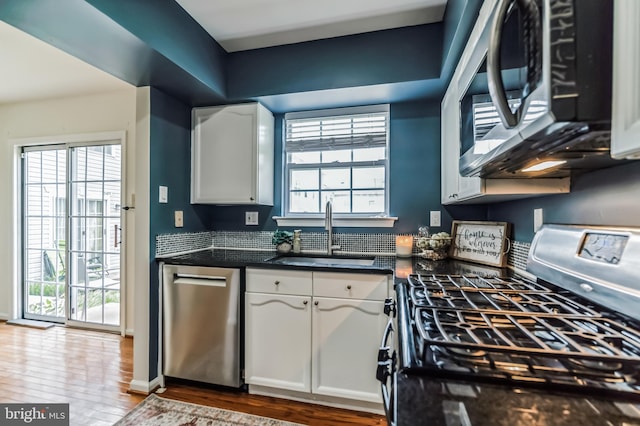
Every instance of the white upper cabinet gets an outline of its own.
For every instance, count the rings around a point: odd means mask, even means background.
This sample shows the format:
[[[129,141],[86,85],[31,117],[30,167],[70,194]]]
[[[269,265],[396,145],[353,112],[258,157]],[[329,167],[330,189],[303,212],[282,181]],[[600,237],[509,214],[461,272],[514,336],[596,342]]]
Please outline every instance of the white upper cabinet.
[[[274,183],[274,118],[272,113],[258,103],[243,104],[214,107],[194,108],[192,112],[191,183],[191,204],[252,204],[273,205]]]
[[[640,18],[640,0],[615,0],[614,5],[613,91],[611,156],[615,158],[640,159]]]

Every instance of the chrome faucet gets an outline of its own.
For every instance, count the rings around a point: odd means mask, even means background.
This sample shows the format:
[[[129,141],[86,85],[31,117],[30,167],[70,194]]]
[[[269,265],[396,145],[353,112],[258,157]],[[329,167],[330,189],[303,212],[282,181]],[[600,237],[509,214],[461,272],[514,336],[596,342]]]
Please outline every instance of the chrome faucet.
[[[340,245],[333,245],[333,226],[332,222],[333,218],[332,209],[332,203],[329,199],[326,204],[325,215],[325,228],[327,231],[327,254],[332,255],[334,249],[340,249]]]

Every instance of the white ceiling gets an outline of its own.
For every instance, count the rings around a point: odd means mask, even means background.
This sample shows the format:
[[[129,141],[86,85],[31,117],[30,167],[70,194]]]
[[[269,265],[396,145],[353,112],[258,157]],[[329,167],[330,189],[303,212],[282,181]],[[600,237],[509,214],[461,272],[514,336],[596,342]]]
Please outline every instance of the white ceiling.
[[[0,21],[0,80],[0,104],[73,96],[121,90],[132,86],[36,38]]]
[[[400,27],[416,25],[441,21],[448,0],[254,0],[176,0],[223,48],[229,52],[274,46]]]
[[[229,52],[279,45],[440,21],[443,15],[447,0],[209,0],[175,0]],[[132,86],[0,20],[0,104],[73,96],[121,90]]]

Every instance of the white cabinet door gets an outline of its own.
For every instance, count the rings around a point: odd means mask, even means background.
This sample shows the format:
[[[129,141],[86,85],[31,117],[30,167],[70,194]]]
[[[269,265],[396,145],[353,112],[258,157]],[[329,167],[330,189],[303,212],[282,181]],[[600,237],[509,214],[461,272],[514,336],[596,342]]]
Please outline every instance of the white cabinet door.
[[[245,343],[245,382],[251,385],[258,385],[303,392],[311,392],[311,339],[310,335],[311,323],[311,297],[254,293],[246,293],[245,304],[246,308]]]
[[[382,402],[379,383],[375,377],[377,365],[377,353],[388,317],[383,313],[384,303],[378,301],[314,297],[313,302],[312,339],[313,350],[312,381],[312,393],[379,403]]]
[[[457,114],[455,110],[457,106],[456,97],[450,89],[445,95],[442,102],[441,117],[441,200],[442,204],[448,204],[453,203],[458,196],[459,181],[460,177],[458,170],[459,148],[459,131],[456,118]]]
[[[192,112],[192,152],[191,203],[234,204],[273,204],[273,115],[258,103],[245,104],[216,107],[194,108]]]
[[[613,90],[611,154],[613,158],[629,158],[640,159],[640,18],[640,0],[616,0],[614,4]]]
[[[461,201],[479,196],[484,192],[484,179],[473,177],[462,177],[459,172],[460,142],[459,105],[457,99],[457,91],[455,86],[449,89],[443,99],[441,113],[441,200],[442,204],[452,204]]]

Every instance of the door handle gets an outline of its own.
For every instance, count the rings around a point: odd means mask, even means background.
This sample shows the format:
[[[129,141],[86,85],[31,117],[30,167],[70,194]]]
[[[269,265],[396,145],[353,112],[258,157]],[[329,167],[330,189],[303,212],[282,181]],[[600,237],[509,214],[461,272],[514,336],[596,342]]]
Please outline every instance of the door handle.
[[[116,223],[114,226],[114,248],[117,248],[120,243],[121,245],[121,241],[118,240],[118,230],[121,229]]]
[[[540,26],[539,10],[535,2],[531,0],[500,0],[491,30],[487,55],[487,79],[489,91],[497,112],[504,127],[508,129],[516,127],[524,116],[525,104],[525,98],[535,85],[535,81],[531,81],[532,75],[535,76],[540,65],[540,50],[539,41],[541,33]],[[519,107],[515,114],[510,109],[501,73],[501,59],[500,55],[503,25],[510,6],[515,2],[533,27],[526,41],[527,67],[533,69],[528,69],[528,85],[524,89]]]

